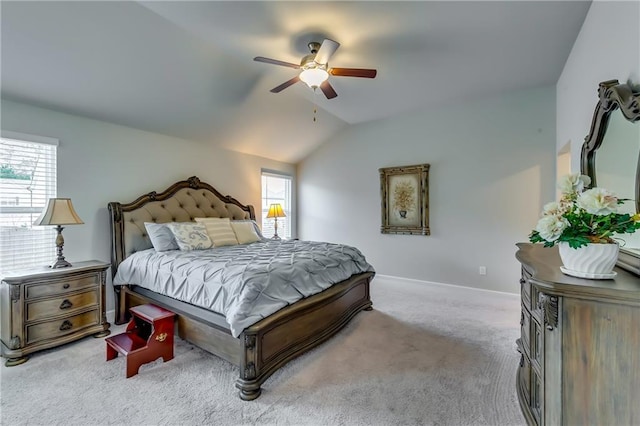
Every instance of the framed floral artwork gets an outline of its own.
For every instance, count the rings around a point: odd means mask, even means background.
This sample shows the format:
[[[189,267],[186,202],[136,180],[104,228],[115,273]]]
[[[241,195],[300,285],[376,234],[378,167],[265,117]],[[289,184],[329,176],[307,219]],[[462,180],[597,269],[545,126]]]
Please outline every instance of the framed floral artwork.
[[[410,166],[379,168],[381,189],[381,214],[382,220],[381,233],[392,234],[430,235],[429,223],[428,182],[430,164],[421,164]]]

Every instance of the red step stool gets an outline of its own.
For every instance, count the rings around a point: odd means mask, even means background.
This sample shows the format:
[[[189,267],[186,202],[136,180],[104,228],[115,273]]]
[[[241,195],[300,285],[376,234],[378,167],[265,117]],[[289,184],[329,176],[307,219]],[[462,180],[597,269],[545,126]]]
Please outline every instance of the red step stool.
[[[151,304],[145,304],[129,308],[132,317],[127,327],[126,332],[106,338],[106,361],[112,360],[117,357],[119,352],[126,357],[126,378],[137,374],[141,365],[155,360],[161,356],[165,363],[173,358],[174,322],[175,313]]]

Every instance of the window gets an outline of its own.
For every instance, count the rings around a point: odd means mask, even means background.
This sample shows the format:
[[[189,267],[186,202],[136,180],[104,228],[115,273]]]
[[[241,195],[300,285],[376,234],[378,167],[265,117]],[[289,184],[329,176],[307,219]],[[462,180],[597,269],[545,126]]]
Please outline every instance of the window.
[[[278,223],[278,235],[283,238],[289,239],[292,235],[292,200],[291,191],[292,177],[284,174],[262,170],[262,232],[265,237],[270,238],[274,235],[274,226],[275,220],[267,217],[269,206],[274,203],[280,203],[285,213],[286,217],[277,219]]]
[[[47,265],[56,258],[55,247],[56,231],[51,227],[33,226],[33,222],[37,219],[49,199],[56,196],[56,162],[57,140],[40,136],[20,134],[3,131],[0,140],[0,277],[4,271]]]

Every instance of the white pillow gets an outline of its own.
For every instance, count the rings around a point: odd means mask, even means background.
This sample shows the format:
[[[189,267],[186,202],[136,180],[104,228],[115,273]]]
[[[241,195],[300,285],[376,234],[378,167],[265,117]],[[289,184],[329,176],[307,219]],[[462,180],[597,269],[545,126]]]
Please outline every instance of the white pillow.
[[[205,226],[198,223],[187,222],[183,223],[170,223],[166,225],[172,232],[180,250],[185,251],[204,249],[211,248],[213,244],[207,233]]]
[[[261,240],[265,239],[265,238],[262,234],[260,227],[258,225],[255,220],[247,219],[243,219],[239,220],[234,220],[230,223],[250,223],[253,225],[255,232]]]
[[[257,234],[253,222],[231,222],[231,226],[239,244],[246,244],[262,240]]]
[[[205,226],[206,231],[213,243],[214,247],[233,245],[237,245],[238,241],[234,232],[231,226],[229,218],[195,218],[195,221]]]

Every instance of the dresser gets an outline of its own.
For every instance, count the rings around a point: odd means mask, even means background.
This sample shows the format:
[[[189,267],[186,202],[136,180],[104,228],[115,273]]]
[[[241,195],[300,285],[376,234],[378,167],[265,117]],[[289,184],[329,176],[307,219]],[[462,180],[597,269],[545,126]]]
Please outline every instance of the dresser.
[[[640,277],[619,268],[614,269],[618,276],[611,280],[589,280],[564,275],[559,268],[562,264],[556,247],[547,249],[538,244],[520,243],[515,257],[522,263],[521,292],[521,336],[516,342],[520,357],[516,381],[518,399],[525,418],[530,425],[640,425]]]
[[[97,261],[76,262],[72,267],[53,269],[46,267],[14,272],[7,272],[0,283],[0,335],[2,356],[7,359],[4,365],[13,366],[26,362],[28,354],[74,341],[90,334],[100,337],[108,335],[110,324],[106,321],[105,308],[105,292],[106,274],[109,264]]]

